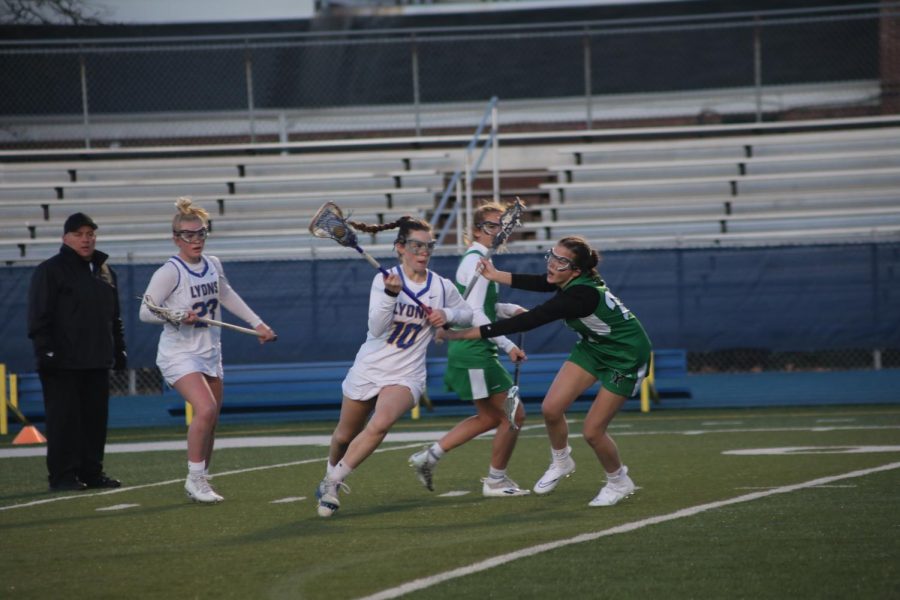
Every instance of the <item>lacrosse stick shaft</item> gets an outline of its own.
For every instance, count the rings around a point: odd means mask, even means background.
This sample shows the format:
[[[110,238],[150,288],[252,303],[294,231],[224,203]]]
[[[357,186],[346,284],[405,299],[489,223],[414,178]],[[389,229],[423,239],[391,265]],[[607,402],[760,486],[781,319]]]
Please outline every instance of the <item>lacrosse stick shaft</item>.
[[[197,316],[196,320],[205,324],[233,330],[242,333],[262,338],[263,334],[253,329],[244,327],[205,317]],[[185,313],[181,312],[179,316],[175,317],[171,317],[167,316],[163,308],[154,304],[149,297],[140,298],[148,307],[155,314],[171,323],[172,325],[179,326],[180,322],[171,319],[181,319]],[[278,340],[276,336],[272,341]]]
[[[373,267],[381,272],[384,276],[388,276],[387,271],[382,267],[378,261],[367,252],[357,245],[355,248]]]
[[[519,385],[519,380],[520,372],[522,361],[515,362],[514,379],[514,384],[517,388]],[[520,332],[518,338],[517,346],[524,352],[524,332]]]
[[[462,296],[464,300],[468,298],[472,291],[476,283],[481,275],[477,268],[475,273],[468,283]],[[492,254],[492,250],[488,249],[487,253],[485,254],[484,258],[489,260]]]
[[[10,401],[3,399],[2,401],[8,409],[24,427],[32,426],[31,422],[25,416],[17,406],[13,405]]]
[[[262,337],[262,334],[254,329],[240,326],[233,324],[212,319],[205,317],[197,317],[197,321],[210,325],[219,327],[258,337]]]
[[[514,386],[508,390],[507,398],[505,404],[506,416],[512,430],[518,430],[520,426],[516,425],[515,416],[521,402],[519,386],[519,378],[521,365],[521,361],[517,361],[515,365]],[[520,351],[523,346],[524,332],[519,334],[518,345]]]

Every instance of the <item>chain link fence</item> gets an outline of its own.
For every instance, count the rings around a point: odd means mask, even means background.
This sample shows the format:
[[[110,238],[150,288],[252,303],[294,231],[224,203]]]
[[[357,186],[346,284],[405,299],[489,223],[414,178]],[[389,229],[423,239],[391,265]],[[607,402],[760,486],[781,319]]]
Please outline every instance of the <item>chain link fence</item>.
[[[425,135],[460,131],[478,118],[486,98],[496,95],[503,101],[503,128],[585,128],[627,124],[694,123],[812,118],[834,115],[896,113],[900,108],[900,59],[900,2],[853,6],[612,21],[374,31],[336,31],[217,37],[0,43],[0,145],[10,148],[137,146],[151,144],[291,141],[354,136]]]

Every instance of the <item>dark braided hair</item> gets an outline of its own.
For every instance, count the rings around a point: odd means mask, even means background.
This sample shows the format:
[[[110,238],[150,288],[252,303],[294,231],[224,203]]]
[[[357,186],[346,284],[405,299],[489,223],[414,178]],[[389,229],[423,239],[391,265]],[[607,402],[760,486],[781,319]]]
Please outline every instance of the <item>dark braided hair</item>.
[[[600,257],[598,252],[592,248],[584,238],[580,236],[568,236],[559,240],[558,243],[568,249],[574,256],[573,265],[583,273],[596,280],[601,280],[597,267],[600,261]]]
[[[367,233],[375,233],[396,228],[400,229],[394,242],[396,244],[405,244],[411,231],[419,231],[432,232],[430,224],[420,219],[409,216],[402,216],[394,222],[376,225],[370,225],[365,223],[354,221],[346,221],[355,229]]]

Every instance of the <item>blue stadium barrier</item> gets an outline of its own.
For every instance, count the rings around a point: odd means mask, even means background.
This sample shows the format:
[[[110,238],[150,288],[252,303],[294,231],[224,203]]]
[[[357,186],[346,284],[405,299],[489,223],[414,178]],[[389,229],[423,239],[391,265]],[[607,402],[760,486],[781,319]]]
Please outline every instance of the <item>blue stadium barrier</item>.
[[[254,412],[277,412],[334,409],[341,405],[341,384],[353,361],[243,365],[225,366],[224,391],[226,400],[222,409],[222,414]],[[568,353],[531,354],[521,369],[519,382],[521,399],[525,402],[541,401],[560,367],[567,357]],[[691,398],[691,392],[687,384],[686,351],[681,349],[669,350],[654,351],[656,386],[661,397]],[[458,399],[457,394],[444,390],[443,379],[447,359],[443,357],[427,358],[427,395],[433,404],[447,406],[469,403]],[[183,415],[185,411],[184,403],[173,389],[167,389],[165,395],[177,399],[167,408],[170,415]],[[599,389],[599,383],[584,392],[580,399],[594,398]],[[512,370],[509,360],[503,360],[508,369]]]

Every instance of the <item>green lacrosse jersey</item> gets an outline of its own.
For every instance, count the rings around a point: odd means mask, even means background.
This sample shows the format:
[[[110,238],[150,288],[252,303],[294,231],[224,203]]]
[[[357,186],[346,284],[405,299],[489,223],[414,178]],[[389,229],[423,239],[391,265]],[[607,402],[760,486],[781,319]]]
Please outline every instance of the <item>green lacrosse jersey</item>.
[[[566,325],[580,335],[582,340],[579,344],[600,363],[617,370],[628,371],[640,365],[646,364],[649,359],[651,343],[642,325],[635,315],[615,296],[610,292],[603,281],[597,281],[586,275],[580,275],[567,284],[563,289],[578,285],[594,287],[600,293],[600,301],[593,313],[585,317],[565,319]]]
[[[476,340],[453,340],[449,342],[448,351],[448,364],[455,367],[468,368],[484,368],[488,361],[496,360],[498,355],[496,344],[488,339],[478,339]],[[455,284],[461,295],[465,292],[466,287],[474,274],[479,261],[485,254],[477,249],[470,249],[463,256],[456,274]],[[499,285],[495,282],[488,281],[487,288],[482,309],[491,322],[497,321],[496,308]]]

